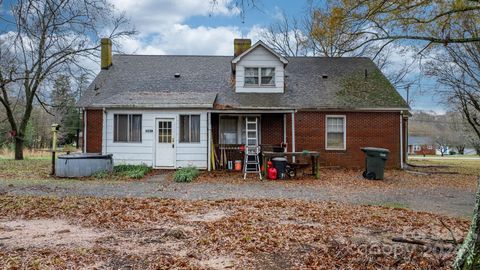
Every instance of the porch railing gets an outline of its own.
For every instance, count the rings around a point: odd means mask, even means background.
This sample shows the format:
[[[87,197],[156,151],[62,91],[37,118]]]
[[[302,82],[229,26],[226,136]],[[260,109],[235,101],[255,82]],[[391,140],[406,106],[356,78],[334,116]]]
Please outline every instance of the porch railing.
[[[239,160],[243,162],[244,155],[241,150],[242,144],[214,144],[215,156],[215,160],[216,166],[214,167],[218,170],[228,169],[229,160],[232,164],[232,168],[234,168],[235,161]],[[280,147],[280,145],[264,144],[260,144],[261,151],[272,151],[276,148]]]

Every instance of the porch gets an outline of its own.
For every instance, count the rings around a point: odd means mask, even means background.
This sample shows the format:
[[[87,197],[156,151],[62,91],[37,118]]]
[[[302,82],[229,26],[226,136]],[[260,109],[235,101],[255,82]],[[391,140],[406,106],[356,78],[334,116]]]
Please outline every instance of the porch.
[[[312,165],[314,175],[318,175],[318,153],[313,155],[296,153],[292,154],[295,150],[295,137],[294,133],[295,127],[294,123],[295,119],[294,111],[290,110],[289,111],[235,112],[212,112],[209,116],[209,132],[211,140],[209,143],[208,170],[225,170],[229,171],[242,170],[244,155],[242,149],[244,145],[259,145],[261,149],[260,166],[264,165],[269,158],[274,157],[271,153],[284,153],[290,163],[294,162],[298,165]],[[242,162],[242,166],[236,165],[234,164]],[[266,166],[263,167],[265,173]]]
[[[209,169],[218,170],[229,169],[229,163],[231,168],[237,160],[243,161],[243,154],[240,148],[244,145],[259,145],[262,150],[266,149],[271,151],[275,147],[279,146],[286,141],[286,112],[230,112],[221,112],[211,113],[209,126],[211,134],[211,140],[210,145],[212,149],[209,159]],[[249,124],[247,133],[247,119],[251,123],[255,121],[257,124]]]

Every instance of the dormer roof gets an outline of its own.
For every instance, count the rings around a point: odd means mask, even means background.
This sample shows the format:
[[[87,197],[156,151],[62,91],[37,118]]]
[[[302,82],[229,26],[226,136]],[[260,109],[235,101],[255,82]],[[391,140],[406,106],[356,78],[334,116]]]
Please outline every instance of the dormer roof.
[[[251,51],[255,50],[258,46],[262,46],[264,48],[279,59],[285,66],[288,64],[288,60],[287,59],[276,52],[264,43],[264,42],[260,40],[257,42],[248,49],[241,54],[236,57],[232,60],[232,64],[237,64],[244,56],[249,54]]]

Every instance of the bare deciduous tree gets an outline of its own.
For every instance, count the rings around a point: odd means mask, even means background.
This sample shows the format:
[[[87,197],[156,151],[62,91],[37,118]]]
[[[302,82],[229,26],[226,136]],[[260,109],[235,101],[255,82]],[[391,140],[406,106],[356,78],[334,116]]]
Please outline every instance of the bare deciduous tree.
[[[381,41],[391,42],[397,40],[414,40],[427,42],[429,44],[446,44],[480,42],[480,37],[463,32],[463,18],[468,17],[475,19],[478,24],[479,21],[480,3],[478,0],[462,1],[433,1],[423,0],[419,1],[399,0],[391,0],[387,1],[381,0],[332,0],[333,5],[342,11],[343,17],[352,24],[356,26],[356,31],[350,33],[354,38],[361,34],[366,39],[357,46],[361,47],[370,42]],[[331,17],[338,16],[332,13]]]
[[[480,141],[480,42],[473,42],[466,44],[456,44],[446,47],[444,51],[433,56],[427,68],[429,74],[435,77],[439,83],[446,87],[443,93],[449,103],[455,108],[462,112],[463,117],[470,125]],[[478,24],[476,24],[476,19],[466,18],[464,21],[464,31],[468,32],[472,35],[480,35],[480,30]]]
[[[392,84],[398,88],[404,88],[412,84],[415,81],[408,77],[413,67],[418,62],[414,59],[405,57],[399,69],[392,69],[392,57],[393,53],[406,53],[406,48],[401,49],[391,44],[388,46],[382,46],[373,43],[367,44],[361,48],[357,48],[357,44],[361,43],[361,34],[358,39],[354,39],[349,35],[345,34],[347,27],[353,32],[353,26],[348,26],[347,22],[343,22],[340,15],[333,19],[327,15],[333,12],[341,12],[333,10],[327,6],[317,7],[312,6],[309,13],[302,18],[288,17],[283,13],[277,22],[272,23],[267,29],[262,32],[262,39],[271,47],[276,51],[285,56],[316,56],[329,57],[358,56],[371,57],[376,64],[387,76]]]
[[[46,109],[47,102],[44,98],[48,80],[53,79],[54,75],[74,69],[84,69],[79,63],[86,58],[96,58],[100,36],[105,36],[114,39],[132,35],[136,32],[128,28],[128,21],[124,14],[117,14],[112,5],[105,0],[85,0],[81,1],[69,0],[19,0],[11,4],[12,25],[10,25],[11,31],[0,36],[0,102],[5,109],[12,133],[15,137],[15,159],[23,159],[24,135],[34,104],[38,104]],[[13,97],[17,100],[21,100],[25,107],[20,117],[15,117]]]

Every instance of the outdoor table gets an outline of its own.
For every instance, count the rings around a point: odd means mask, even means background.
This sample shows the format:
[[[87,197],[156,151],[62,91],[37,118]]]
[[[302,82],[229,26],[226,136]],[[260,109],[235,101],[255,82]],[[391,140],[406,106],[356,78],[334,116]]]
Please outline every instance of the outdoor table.
[[[315,178],[319,179],[319,153],[315,151],[301,152],[276,152],[264,151],[263,153],[262,151],[263,171],[264,175],[267,175],[267,160],[276,157],[288,157],[303,156],[303,157],[307,156],[311,157],[312,173],[312,175],[315,175]]]

